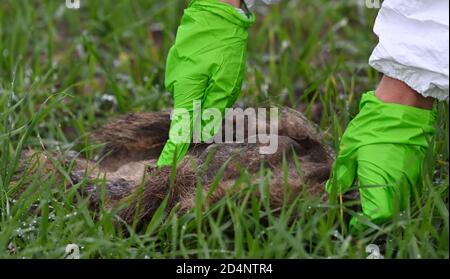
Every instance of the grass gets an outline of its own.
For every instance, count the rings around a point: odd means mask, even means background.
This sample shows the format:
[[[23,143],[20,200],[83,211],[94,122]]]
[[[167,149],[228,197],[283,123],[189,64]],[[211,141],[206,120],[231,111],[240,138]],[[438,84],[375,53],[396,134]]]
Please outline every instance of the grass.
[[[341,208],[335,202],[323,202],[304,193],[292,204],[271,212],[265,199],[257,199],[252,188],[267,189],[268,183],[253,186],[244,172],[238,182],[246,189],[209,207],[198,197],[195,209],[183,216],[160,210],[143,231],[136,232],[130,226],[127,237],[113,227],[114,213],[102,208],[97,214],[90,211],[74,189],[67,191],[51,172],[28,172],[17,183],[11,179],[17,170],[21,151],[28,146],[47,152],[55,150],[77,150],[90,159],[98,148],[89,141],[88,132],[113,117],[130,111],[151,111],[171,107],[171,98],[163,86],[165,57],[172,42],[186,1],[126,0],[82,0],[82,10],[67,10],[62,0],[2,0],[0,6],[0,258],[63,258],[68,243],[79,244],[82,258],[365,258],[367,244],[384,242],[384,258],[448,258],[449,236],[448,193],[449,115],[448,104],[438,105],[439,121],[436,125],[438,131],[424,165],[422,181],[424,192],[406,211],[397,214],[392,222],[356,235],[338,232],[344,224],[340,217]],[[247,77],[238,103],[248,106],[275,104],[297,108],[302,105],[307,116],[313,118],[315,104],[321,104],[322,114],[317,121],[324,132],[326,142],[335,149],[346,126],[358,110],[358,103],[362,92],[375,88],[380,76],[366,64],[376,39],[371,30],[377,12],[361,5],[362,1],[288,0],[270,10],[260,9],[258,23],[251,28]],[[15,199],[15,191],[26,182],[30,188]],[[58,171],[66,175],[71,168],[62,167]],[[271,174],[262,169],[260,175],[265,177]]]

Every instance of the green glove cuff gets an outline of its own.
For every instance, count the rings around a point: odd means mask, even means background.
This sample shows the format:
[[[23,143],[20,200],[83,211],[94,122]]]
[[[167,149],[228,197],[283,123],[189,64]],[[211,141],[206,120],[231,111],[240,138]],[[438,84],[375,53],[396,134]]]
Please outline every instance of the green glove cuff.
[[[238,12],[236,8],[226,3],[222,2],[218,0],[192,0],[188,8],[184,13],[192,11],[192,12],[205,11],[210,12],[210,13],[225,19],[231,23],[241,27],[248,28],[254,23],[256,18],[254,13],[249,13],[247,17]]]

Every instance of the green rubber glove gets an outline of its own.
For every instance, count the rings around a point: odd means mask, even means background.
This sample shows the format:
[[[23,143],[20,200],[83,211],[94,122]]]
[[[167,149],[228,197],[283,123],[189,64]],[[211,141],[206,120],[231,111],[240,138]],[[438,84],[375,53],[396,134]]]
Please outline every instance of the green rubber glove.
[[[404,209],[409,201],[407,200],[408,194],[417,191],[423,161],[426,153],[435,131],[434,124],[436,117],[436,112],[397,104],[384,103],[377,98],[372,91],[363,95],[360,105],[360,112],[350,123],[342,138],[339,155],[336,160],[332,175],[325,187],[330,194],[333,190],[339,195],[344,193],[355,187],[356,181],[360,195],[362,211],[362,215],[375,224],[380,224],[391,219],[394,213]],[[350,229],[355,232],[367,227],[361,223],[360,218],[354,216],[350,222]]]
[[[185,108],[190,115],[191,123],[182,123],[179,115],[173,115],[171,125],[169,138],[157,163],[158,167],[169,166],[175,161],[178,163],[183,159],[189,148],[192,137],[192,128],[194,101],[201,101],[202,110],[210,108],[218,108],[223,114],[226,108],[232,107],[240,93],[245,71],[247,49],[248,29],[255,20],[255,15],[241,13],[231,5],[215,0],[194,0],[185,11],[177,33],[176,42],[169,52],[166,65],[166,77],[165,82],[166,88],[174,95],[174,109]],[[174,140],[174,136],[180,133],[179,129],[190,129],[191,137],[183,143]],[[207,125],[207,121],[203,121],[201,125]]]

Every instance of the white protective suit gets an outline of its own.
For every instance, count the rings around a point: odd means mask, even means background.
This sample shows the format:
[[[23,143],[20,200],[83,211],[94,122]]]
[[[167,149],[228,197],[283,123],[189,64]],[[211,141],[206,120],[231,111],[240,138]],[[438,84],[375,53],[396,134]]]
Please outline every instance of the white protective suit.
[[[385,0],[376,20],[374,31],[379,38],[379,43],[374,50],[370,58],[369,63],[373,68],[387,76],[403,81],[416,91],[427,97],[433,97],[439,100],[449,100],[449,0]],[[281,0],[244,0],[249,8],[260,2],[267,4],[273,4]]]
[[[385,0],[376,20],[374,31],[379,36],[379,43],[374,50],[369,62],[372,67],[387,76],[403,81],[416,91],[426,97],[430,96],[440,100],[449,100],[449,0]]]

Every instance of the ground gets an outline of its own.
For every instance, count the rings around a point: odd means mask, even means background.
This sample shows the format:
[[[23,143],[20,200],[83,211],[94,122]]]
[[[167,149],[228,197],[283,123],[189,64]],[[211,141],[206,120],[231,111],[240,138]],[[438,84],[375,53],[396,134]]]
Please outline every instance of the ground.
[[[351,204],[340,205],[333,200],[325,201],[306,192],[298,194],[292,203],[275,210],[251,191],[256,187],[266,188],[271,184],[261,178],[256,186],[244,172],[236,182],[243,190],[208,207],[199,194],[191,211],[181,216],[172,211],[157,210],[146,226],[138,230],[133,224],[117,230],[115,213],[104,206],[93,212],[76,187],[68,190],[60,177],[70,180],[71,164],[56,164],[56,170],[49,171],[36,166],[21,170],[20,159],[24,149],[44,150],[43,155],[73,150],[92,160],[102,147],[92,141],[90,133],[114,117],[131,112],[161,111],[171,109],[171,97],[163,86],[165,57],[172,43],[186,1],[157,1],[149,0],[115,1],[111,0],[81,1],[82,9],[68,10],[62,0],[29,1],[25,0],[3,0],[0,7],[0,257],[27,258],[63,258],[67,244],[78,244],[82,258],[365,258],[367,245],[378,243],[385,258],[448,258],[449,235],[448,214],[448,104],[438,104],[439,121],[436,125],[438,131],[424,165],[422,184],[423,192],[406,211],[398,213],[392,222],[356,235],[347,234],[342,216],[353,213]],[[336,151],[343,131],[358,109],[358,102],[363,92],[375,89],[380,76],[366,64],[376,39],[371,30],[377,11],[364,6],[364,1],[289,0],[271,9],[258,9],[258,23],[250,29],[248,71],[238,106],[285,106],[300,110],[322,129],[325,144]],[[24,192],[17,192],[25,183],[29,189]],[[269,171],[260,169],[262,178],[266,177]],[[15,179],[17,174],[26,171],[20,180]]]

